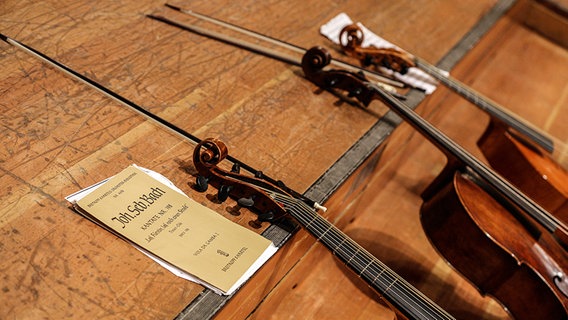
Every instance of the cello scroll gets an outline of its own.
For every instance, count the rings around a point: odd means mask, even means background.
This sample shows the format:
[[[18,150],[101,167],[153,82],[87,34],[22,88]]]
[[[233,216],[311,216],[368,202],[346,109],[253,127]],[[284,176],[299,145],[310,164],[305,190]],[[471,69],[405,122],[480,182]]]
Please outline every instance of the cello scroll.
[[[379,48],[372,46],[364,48],[362,46],[364,35],[362,30],[354,23],[343,28],[340,33],[339,40],[342,49],[349,55],[358,59],[363,66],[373,65],[377,67],[383,67],[397,72],[403,75],[407,73],[410,67],[416,67],[413,58],[408,54],[394,48]]]
[[[348,93],[348,96],[356,99],[365,106],[369,105],[371,101],[377,98],[375,91],[366,86],[367,80],[362,74],[349,72],[344,70],[324,70],[331,60],[329,52],[320,47],[313,47],[304,54],[302,61],[302,69],[307,79],[322,88],[327,89],[341,89]]]
[[[196,179],[195,190],[202,192],[206,191],[210,184],[219,190],[217,196],[219,201],[224,201],[230,197],[237,200],[239,206],[254,209],[258,214],[258,220],[261,222],[267,221],[272,222],[278,221],[286,215],[285,209],[277,202],[273,198],[271,194],[275,193],[284,194],[289,194],[282,188],[272,184],[261,179],[262,173],[258,173],[253,177],[241,174],[238,164],[234,164],[230,171],[223,169],[218,166],[228,155],[228,150],[225,144],[221,140],[210,138],[204,140],[197,145],[193,154],[193,160],[195,167],[199,173]],[[260,225],[256,222],[251,222],[251,226],[258,228]]]

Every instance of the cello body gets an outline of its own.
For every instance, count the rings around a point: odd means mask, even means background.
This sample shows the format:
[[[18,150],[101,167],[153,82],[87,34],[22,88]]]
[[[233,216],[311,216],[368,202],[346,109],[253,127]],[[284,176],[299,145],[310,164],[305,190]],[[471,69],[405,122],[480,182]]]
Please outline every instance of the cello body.
[[[568,260],[564,251],[548,234],[542,233],[537,240],[502,206],[475,183],[457,172],[451,181],[440,188],[438,192],[424,200],[421,210],[421,222],[425,232],[433,245],[446,260],[475,286],[481,294],[493,296],[516,319],[568,319],[568,301],[562,290],[566,290],[565,281],[556,283],[568,268]]]
[[[568,174],[564,168],[557,163],[541,148],[521,137],[496,120],[492,120],[477,144],[493,168],[544,208],[553,214],[564,223],[568,223]]]

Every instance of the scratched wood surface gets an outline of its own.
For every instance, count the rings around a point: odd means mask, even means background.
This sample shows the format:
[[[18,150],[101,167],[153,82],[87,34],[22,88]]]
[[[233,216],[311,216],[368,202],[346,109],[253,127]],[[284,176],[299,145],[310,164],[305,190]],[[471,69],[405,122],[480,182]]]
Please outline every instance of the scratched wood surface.
[[[0,318],[81,318],[140,319],[173,318],[204,289],[172,275],[128,245],[70,211],[64,196],[101,180],[134,163],[161,172],[191,196],[226,217],[246,226],[254,217],[249,211],[233,217],[225,209],[233,203],[216,204],[191,189],[190,143],[3,42],[0,46],[1,133],[0,246],[2,281]],[[196,22],[153,1],[2,1],[0,5],[0,32],[42,51],[201,138],[212,136],[225,140],[232,155],[303,192],[378,120],[364,110],[336,105],[336,98],[326,93],[316,95],[314,86],[302,78],[301,69],[149,20],[144,14],[160,14],[186,22]],[[503,314],[495,303],[482,298],[439,257],[421,233],[418,219],[419,193],[441,167],[443,159],[420,138],[406,139],[412,132],[403,126],[391,142],[383,163],[374,163],[374,174],[352,184],[368,190],[354,195],[346,191],[331,199],[329,217],[421,289],[456,314]],[[328,45],[318,34],[318,26],[343,11],[399,45],[435,63],[496,3],[488,1],[397,1],[268,1],[180,1],[172,2],[303,46]],[[283,248],[281,253],[262,270],[268,285],[254,295],[243,289],[221,312],[218,318],[346,318],[391,317],[376,297],[302,231]],[[465,78],[493,98],[516,109],[564,139],[567,135],[562,124],[567,82],[557,65],[545,60],[541,64],[553,71],[555,85],[531,62],[542,55],[567,60],[565,52],[513,22],[492,38],[503,52],[488,45],[460,69]],[[476,135],[460,131],[466,124],[476,131],[484,125],[467,119],[480,115],[443,90],[424,104],[441,126],[461,133],[462,142],[470,146]],[[531,74],[512,78],[507,62]],[[527,108],[526,101],[540,101],[544,95],[548,101],[540,108]],[[377,114],[385,110],[378,102],[373,107]],[[519,90],[510,80],[528,88]],[[377,218],[396,217],[396,221]]]

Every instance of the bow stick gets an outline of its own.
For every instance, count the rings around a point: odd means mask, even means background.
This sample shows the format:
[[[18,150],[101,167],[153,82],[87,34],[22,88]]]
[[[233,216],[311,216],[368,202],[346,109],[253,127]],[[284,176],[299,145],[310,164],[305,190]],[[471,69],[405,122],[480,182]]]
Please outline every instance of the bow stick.
[[[259,52],[258,45],[238,39],[233,38],[222,34],[192,25],[177,22],[162,16],[149,14],[148,17],[187,30],[237,46],[278,59],[297,66],[301,66],[301,58],[292,58],[281,53],[276,56],[271,55],[271,50],[267,48],[261,48]],[[165,4],[166,7],[231,30],[236,31],[247,36],[270,43],[299,54],[304,55],[307,50],[301,47],[260,33],[252,30],[248,29],[193,11],[185,9],[169,4]],[[332,66],[340,67],[353,72],[362,72],[368,79],[376,81],[380,83],[384,86],[392,86],[402,88],[407,86],[400,81],[389,78],[377,72],[365,69],[337,59],[333,59],[330,63]]]
[[[77,72],[63,64],[36,50],[9,37],[0,33],[0,40],[5,42],[25,52],[47,64],[63,72],[76,80],[89,86],[115,101],[158,123],[160,125],[170,130],[184,138],[196,144],[202,143],[202,140],[172,123],[152,113],[140,106],[87,77]],[[258,177],[261,177],[271,183],[279,186],[295,197],[303,201],[316,209],[324,211],[327,209],[314,201],[305,197],[299,193],[289,188],[281,181],[277,181],[273,179],[243,162],[229,155],[225,158],[234,164],[234,168],[244,169]],[[205,187],[197,185],[197,189]]]

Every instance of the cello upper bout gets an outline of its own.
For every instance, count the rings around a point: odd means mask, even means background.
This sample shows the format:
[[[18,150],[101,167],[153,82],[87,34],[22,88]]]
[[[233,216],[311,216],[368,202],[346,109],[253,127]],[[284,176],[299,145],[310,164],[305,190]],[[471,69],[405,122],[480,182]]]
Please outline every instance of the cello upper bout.
[[[526,158],[540,174],[542,178],[546,180],[558,190],[565,198],[568,197],[568,172],[547,154],[518,135],[512,132],[506,132],[506,138],[510,140]]]
[[[490,165],[498,172],[528,196],[564,223],[568,223],[568,172],[554,161],[545,151],[524,139],[511,130],[496,121],[492,121],[477,143]]]

